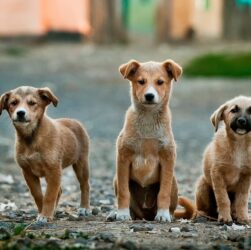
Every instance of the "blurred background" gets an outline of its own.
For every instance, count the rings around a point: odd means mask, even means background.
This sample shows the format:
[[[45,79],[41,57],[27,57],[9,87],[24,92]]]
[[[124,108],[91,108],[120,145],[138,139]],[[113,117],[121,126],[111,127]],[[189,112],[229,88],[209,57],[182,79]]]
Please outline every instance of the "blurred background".
[[[124,114],[130,103],[128,82],[122,79],[118,71],[119,65],[133,58],[141,61],[173,59],[183,67],[184,73],[181,79],[174,86],[171,104],[173,116],[173,129],[178,148],[177,173],[181,193],[186,193],[192,197],[194,183],[201,171],[201,161],[203,150],[213,135],[214,130],[208,118],[216,108],[228,99],[240,94],[251,95],[251,0],[70,0],[0,0],[0,94],[21,85],[44,86],[50,87],[60,99],[59,107],[49,107],[49,114],[53,117],[69,117],[78,119],[84,123],[90,135],[92,143],[90,158],[93,177],[108,176],[110,184],[115,167],[114,161],[115,141],[118,134],[123,125]],[[6,112],[0,118],[0,173],[17,175],[17,168],[14,162],[14,130]]]

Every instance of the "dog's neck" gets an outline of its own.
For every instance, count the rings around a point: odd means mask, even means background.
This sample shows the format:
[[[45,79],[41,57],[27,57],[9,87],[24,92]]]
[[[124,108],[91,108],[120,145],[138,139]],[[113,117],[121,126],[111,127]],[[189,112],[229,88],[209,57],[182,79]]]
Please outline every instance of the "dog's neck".
[[[29,145],[36,141],[37,138],[40,133],[41,135],[42,130],[44,130],[48,127],[47,124],[50,123],[50,119],[48,116],[44,115],[43,116],[40,120],[38,120],[36,124],[26,124],[28,125],[15,126],[17,139],[21,142]]]
[[[165,126],[169,126],[170,120],[169,116],[170,112],[168,106],[162,104],[162,105],[150,107],[146,107],[142,105],[132,105],[133,112],[135,113],[135,119],[134,123],[136,127],[136,129],[138,133],[141,138],[162,138],[164,134]]]

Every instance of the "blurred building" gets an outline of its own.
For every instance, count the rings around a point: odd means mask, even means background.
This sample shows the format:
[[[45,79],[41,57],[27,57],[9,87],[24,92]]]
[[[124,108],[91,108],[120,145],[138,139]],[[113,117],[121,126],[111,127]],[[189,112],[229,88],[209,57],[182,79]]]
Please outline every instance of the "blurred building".
[[[90,36],[95,42],[102,43],[106,43],[125,40],[128,34],[133,32],[139,35],[145,35],[148,31],[158,42],[165,42],[169,40],[200,39],[218,39],[224,37],[230,39],[247,39],[251,38],[251,0],[0,0],[0,36],[41,35],[45,34],[50,31],[69,32],[78,33],[84,36]]]

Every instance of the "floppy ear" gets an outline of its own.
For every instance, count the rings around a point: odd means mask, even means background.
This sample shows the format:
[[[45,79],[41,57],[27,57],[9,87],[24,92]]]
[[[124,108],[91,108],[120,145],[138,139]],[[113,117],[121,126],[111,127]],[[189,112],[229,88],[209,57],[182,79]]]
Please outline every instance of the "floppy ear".
[[[169,76],[170,77],[176,81],[177,81],[177,80],[181,75],[182,74],[182,70],[181,66],[177,64],[177,63],[170,59],[167,60],[162,63],[162,64],[167,72]]]
[[[4,93],[2,96],[1,94],[0,101],[0,115],[1,115],[3,110],[6,109],[7,109],[7,104],[10,94],[10,92],[8,92]]]
[[[212,123],[215,128],[215,132],[217,132],[219,124],[220,121],[223,120],[223,113],[227,107],[227,104],[226,103],[222,105],[211,115],[210,119]]]
[[[134,60],[130,60],[128,63],[124,64],[122,64],[119,68],[120,73],[121,73],[124,78],[124,79],[128,79],[130,80],[136,72],[139,67],[140,67],[140,63],[138,61]]]
[[[52,102],[55,107],[56,107],[58,103],[58,99],[48,87],[44,87],[46,88],[42,88],[38,89],[38,93],[43,100],[47,102],[47,106],[48,105]]]

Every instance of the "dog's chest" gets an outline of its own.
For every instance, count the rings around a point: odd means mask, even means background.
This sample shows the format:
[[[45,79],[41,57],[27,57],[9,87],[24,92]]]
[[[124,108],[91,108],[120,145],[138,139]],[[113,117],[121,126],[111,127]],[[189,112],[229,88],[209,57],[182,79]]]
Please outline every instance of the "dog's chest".
[[[158,140],[141,140],[136,143],[135,154],[133,155],[130,176],[131,178],[143,187],[150,185],[159,181],[159,158],[158,154],[159,148],[159,144]]]
[[[240,172],[245,171],[245,170],[250,168],[250,169],[251,172],[251,167],[250,167],[251,163],[251,146],[247,147],[244,146],[246,145],[240,145],[236,146],[235,150],[232,156],[232,161],[234,166],[240,170]]]
[[[44,159],[41,153],[39,152],[26,152],[17,156],[17,160],[21,167],[24,168],[29,168],[35,176],[42,177],[44,176],[44,168],[45,166]]]

